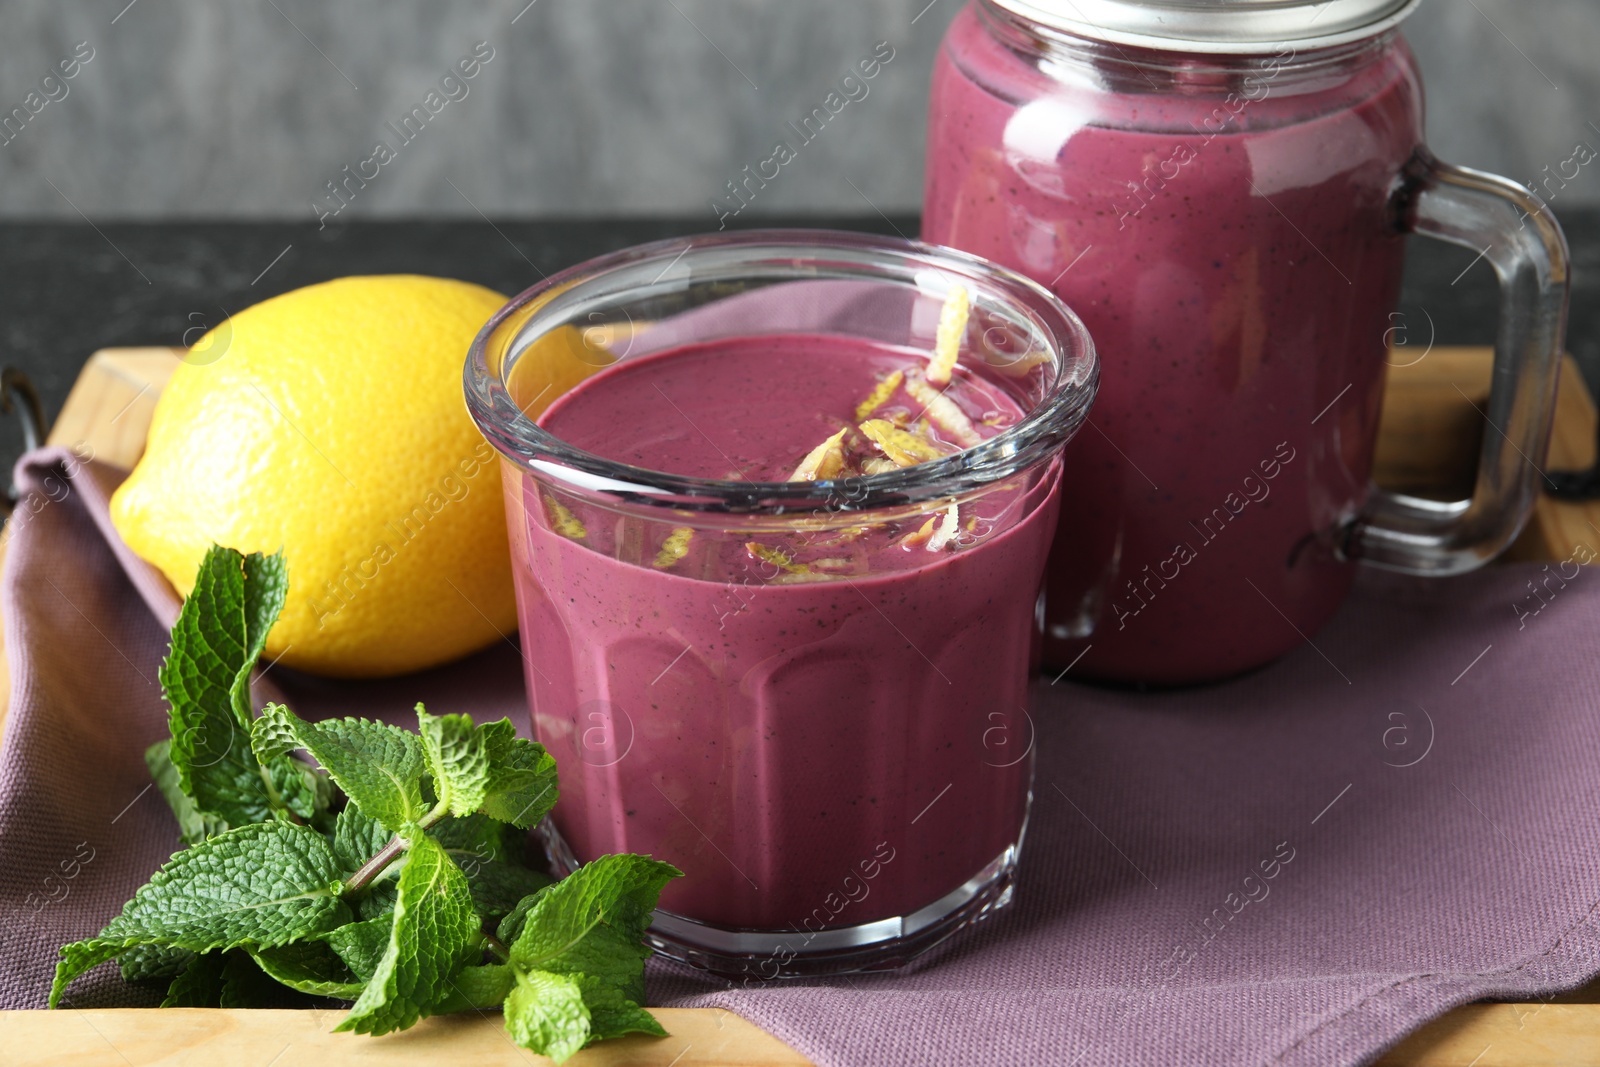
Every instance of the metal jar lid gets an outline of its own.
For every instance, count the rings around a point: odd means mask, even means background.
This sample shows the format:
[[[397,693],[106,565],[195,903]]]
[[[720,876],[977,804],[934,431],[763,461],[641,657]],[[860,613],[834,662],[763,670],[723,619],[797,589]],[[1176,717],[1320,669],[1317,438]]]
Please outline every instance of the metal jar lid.
[[[1410,14],[1421,0],[1164,0],[988,0],[995,6],[1050,29],[1114,43],[1192,53],[1260,54],[1278,52],[1286,45],[1298,50],[1330,46],[1375,36],[1393,27]]]

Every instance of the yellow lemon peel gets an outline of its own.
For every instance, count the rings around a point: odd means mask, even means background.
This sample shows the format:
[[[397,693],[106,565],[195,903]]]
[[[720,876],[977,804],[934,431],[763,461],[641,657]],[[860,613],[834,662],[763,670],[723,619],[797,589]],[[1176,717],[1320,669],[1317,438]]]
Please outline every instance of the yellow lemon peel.
[[[900,469],[900,466],[888,458],[879,456],[870,456],[863,460],[861,464],[862,473],[866,475],[872,475],[885,473]]]
[[[788,574],[809,574],[811,569],[804,564],[796,563],[790,554],[780,549],[755,542],[746,542],[745,547],[748,552],[762,561],[778,568]]]
[[[926,543],[933,534],[936,520],[930,516],[919,528],[909,533],[901,539],[900,544],[906,547],[914,547]]]
[[[694,531],[686,526],[673,529],[663,543],[653,563],[656,569],[669,569],[686,556]]]
[[[981,443],[983,439],[970,419],[952,399],[914,373],[905,380],[906,392],[915,400],[924,406],[924,412],[929,420],[963,448],[971,447]]]
[[[857,525],[836,530],[831,537],[810,542],[810,547],[823,548],[839,547],[856,541],[876,527],[872,525]]]
[[[887,401],[900,386],[905,378],[905,372],[896,370],[880,382],[874,389],[857,407],[855,413],[855,420],[859,422],[865,420]]]
[[[970,310],[970,297],[966,287],[956,284],[951,289],[941,310],[937,328],[935,348],[926,372],[926,379],[938,387],[948,384],[959,357],[959,346],[964,335]]]
[[[551,494],[545,493],[544,498],[549,510],[552,528],[561,535],[573,540],[584,540],[587,536],[586,526],[570,510],[559,502]]]
[[[808,453],[789,477],[788,481],[807,481],[828,480],[838,477],[845,467],[845,456],[843,446],[843,440],[848,427],[828,438]]]
[[[1033,348],[1026,354],[1011,362],[1004,362],[997,360],[991,361],[989,365],[995,371],[1010,377],[1024,377],[1035,367],[1052,362],[1052,356],[1047,352]]]
[[[947,454],[938,445],[926,438],[896,427],[886,420],[866,420],[860,424],[860,431],[876,444],[897,466],[904,467],[942,458]]]
[[[935,529],[926,546],[929,551],[941,551],[953,542],[960,529],[959,514],[959,505],[952,501],[945,509]]]

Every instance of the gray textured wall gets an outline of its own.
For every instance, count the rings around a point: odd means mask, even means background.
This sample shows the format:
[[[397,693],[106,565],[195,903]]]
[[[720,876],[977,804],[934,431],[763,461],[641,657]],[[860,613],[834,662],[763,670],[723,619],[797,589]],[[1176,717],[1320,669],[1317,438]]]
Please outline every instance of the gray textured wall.
[[[466,0],[447,5],[414,0],[218,0],[204,4],[159,0],[15,0],[0,4],[0,113],[21,105],[79,40],[94,53],[71,80],[45,84],[52,96],[17,136],[0,146],[0,215],[71,218],[310,217],[324,183],[372,155],[374,140],[415,105],[481,40],[495,51],[473,80],[446,85],[453,95],[340,216],[707,213],[709,201],[741,167],[767,157],[785,122],[817,106],[836,80],[884,39],[896,50],[864,99],[851,105],[761,196],[751,210],[914,210],[920,198],[924,95],[933,51],[961,0]],[[1430,83],[1430,136],[1440,156],[1529,180],[1568,159],[1576,142],[1600,143],[1600,2],[1592,0],[1428,0],[1407,29]],[[1600,166],[1590,166],[1557,195],[1554,206],[1600,202]]]

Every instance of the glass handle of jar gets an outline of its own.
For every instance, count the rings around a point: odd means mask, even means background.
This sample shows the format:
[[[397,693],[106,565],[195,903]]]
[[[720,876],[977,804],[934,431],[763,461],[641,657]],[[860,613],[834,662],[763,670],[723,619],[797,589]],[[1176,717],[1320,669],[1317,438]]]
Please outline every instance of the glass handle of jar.
[[[1440,502],[1374,488],[1362,513],[1346,530],[1343,555],[1386,568],[1415,574],[1448,575],[1473,570],[1511,545],[1529,517],[1545,476],[1541,469],[1553,419],[1569,291],[1568,249],[1560,229],[1539,199],[1509,179],[1440,162],[1421,149],[1406,169],[1396,202],[1403,230],[1473,249],[1492,265],[1501,291],[1490,395],[1481,413],[1486,421],[1473,496],[1465,500]]]

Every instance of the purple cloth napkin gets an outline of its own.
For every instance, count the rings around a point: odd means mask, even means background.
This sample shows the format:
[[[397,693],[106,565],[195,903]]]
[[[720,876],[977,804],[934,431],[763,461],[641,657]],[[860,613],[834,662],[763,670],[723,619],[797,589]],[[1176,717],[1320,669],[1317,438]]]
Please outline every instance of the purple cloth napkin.
[[[650,972],[655,1004],[725,1007],[763,1026],[823,1065],[955,1062],[974,1064],[1359,1064],[1447,1008],[1483,997],[1543,995],[1576,986],[1600,971],[1600,662],[1600,575],[1513,565],[1458,579],[1425,581],[1368,573],[1342,614],[1307,647],[1248,677],[1209,687],[1150,694],[1040,681],[1033,714],[1039,752],[1035,800],[1015,903],[909,973],[740,989],[658,962]],[[89,463],[65,478],[66,453],[49,449],[24,458],[17,481],[30,496],[15,521],[2,594],[13,689],[0,770],[0,1007],[41,1006],[58,944],[94,933],[176,845],[175,825],[147,781],[140,753],[165,730],[156,674],[175,604],[167,585],[121,546],[105,521],[105,499],[121,473]],[[273,669],[260,695],[282,696],[304,714],[404,714],[416,702],[525,721],[517,655],[502,645],[456,665],[387,683],[332,683]],[[74,986],[75,1006],[148,1004],[149,994],[124,987],[112,965]]]

